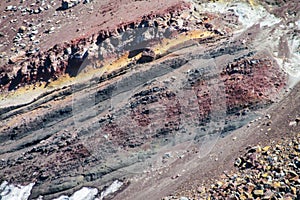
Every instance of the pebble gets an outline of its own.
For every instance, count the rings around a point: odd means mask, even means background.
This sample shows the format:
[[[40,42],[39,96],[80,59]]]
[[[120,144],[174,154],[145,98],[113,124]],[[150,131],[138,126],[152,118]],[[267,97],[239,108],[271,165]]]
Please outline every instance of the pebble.
[[[38,34],[38,30],[35,30],[31,31],[31,34],[36,35]]]
[[[262,190],[255,190],[253,191],[254,195],[258,196],[262,196],[264,193],[264,191]]]
[[[27,29],[27,27],[23,26],[22,25],[19,29],[19,33],[24,33]]]
[[[296,126],[297,124],[297,122],[295,121],[291,121],[289,124],[289,126]]]
[[[17,7],[12,5],[8,5],[10,6],[7,6],[5,10],[8,11],[17,11]]]

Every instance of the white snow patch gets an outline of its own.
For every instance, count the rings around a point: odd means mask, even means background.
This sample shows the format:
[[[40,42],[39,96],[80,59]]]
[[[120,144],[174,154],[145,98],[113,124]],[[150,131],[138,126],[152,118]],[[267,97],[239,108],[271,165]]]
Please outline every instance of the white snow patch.
[[[62,196],[61,196],[58,198],[52,200],[69,200],[69,197],[64,195]]]
[[[90,188],[84,187],[80,190],[75,192],[70,198],[70,200],[94,200],[96,195],[98,194],[98,189],[96,188]]]
[[[252,26],[258,24],[262,27],[269,27],[271,28],[277,24],[279,24],[279,28],[272,33],[272,37],[276,38],[275,34],[279,37],[285,34],[287,34],[287,30],[290,30],[296,28],[300,29],[300,20],[296,21],[295,24],[290,24],[287,26],[280,23],[283,21],[267,11],[263,6],[259,5],[253,7],[249,4],[244,2],[208,2],[210,3],[198,4],[196,3],[193,5],[203,12],[226,13],[233,12],[238,18],[241,26],[234,34],[238,34],[246,30]],[[269,44],[268,48],[273,54],[279,65],[295,80],[300,81],[300,37],[295,37],[288,39],[288,43],[290,52],[290,56],[287,58],[283,58],[279,57],[278,51],[281,51],[278,48],[279,40],[276,40],[272,43],[268,43],[263,40],[258,48],[265,47],[264,45]]]
[[[278,55],[274,54],[278,63],[293,79],[293,80],[297,82],[300,81],[300,37],[294,37],[293,39],[289,39],[288,42],[288,44],[290,52],[290,57],[288,58],[284,58],[278,57],[276,56]]]
[[[243,29],[246,29],[256,24],[260,24],[262,26],[260,27],[267,26],[272,26],[275,24],[279,23],[282,19],[276,17],[268,12],[267,12],[263,6],[257,6],[253,9],[248,3],[240,2],[233,2],[229,3],[223,2],[219,2],[215,3],[212,2],[199,5],[200,9],[198,10],[209,12],[224,13],[228,13],[229,11],[233,11],[236,16],[238,16],[238,17]]]
[[[103,200],[104,197],[108,196],[108,195],[113,193],[117,191],[122,187],[123,184],[124,183],[118,180],[117,180],[113,182],[108,188],[101,192],[100,200]]]
[[[69,197],[64,195],[58,198],[52,200],[96,200],[96,196],[98,193],[98,189],[96,188],[92,188],[84,187],[82,188],[74,193],[74,194]]]
[[[299,20],[294,23],[297,25],[299,31],[300,29],[300,20]]]
[[[7,183],[9,182],[5,181],[0,185],[0,199],[3,200],[27,200],[30,195],[32,189],[35,183],[31,183],[25,186],[9,184]]]

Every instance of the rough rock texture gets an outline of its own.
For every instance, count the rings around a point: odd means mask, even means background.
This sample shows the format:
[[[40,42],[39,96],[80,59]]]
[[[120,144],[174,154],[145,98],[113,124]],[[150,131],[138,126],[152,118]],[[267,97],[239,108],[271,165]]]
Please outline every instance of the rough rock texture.
[[[1,73],[2,91],[0,113],[0,178],[11,183],[26,184],[35,183],[30,198],[35,199],[42,195],[44,199],[52,199],[63,195],[70,196],[83,187],[95,187],[101,192],[117,179],[124,183],[118,192],[110,195],[117,199],[144,199],[146,195],[150,199],[158,199],[203,175],[188,176],[195,172],[204,171],[203,180],[210,179],[209,170],[216,168],[208,161],[207,167],[197,159],[219,159],[209,152],[214,147],[226,147],[229,133],[247,125],[262,112],[283,98],[287,90],[289,75],[296,75],[286,69],[297,68],[298,50],[294,47],[299,38],[292,34],[296,27],[289,28],[287,20],[277,18],[269,13],[262,7],[252,8],[249,4],[241,3],[213,8],[209,3],[203,10],[200,3],[182,3],[167,1],[168,7],[162,6],[155,14],[147,6],[151,4],[152,8],[159,7],[156,1],[137,3],[136,8],[146,12],[138,15],[128,16],[126,22],[117,18],[126,18],[124,12],[116,11],[121,16],[115,17],[108,16],[116,10],[114,2],[104,4],[92,2],[86,6],[96,6],[102,14],[101,22],[95,22],[89,18],[91,27],[82,35],[66,36],[65,26],[60,30],[62,34],[58,44],[51,44],[58,38],[53,35],[43,48],[20,52],[15,56],[5,59]],[[78,14],[83,5],[79,4],[69,9],[56,11],[66,15]],[[28,31],[28,27],[18,26],[18,38]],[[48,27],[44,34],[54,34],[57,28]],[[236,11],[240,9],[253,15],[253,21],[242,13]],[[7,12],[20,12],[13,6],[6,8]],[[233,146],[229,145],[223,152],[234,151]],[[98,15],[97,10],[90,13]],[[61,83],[70,79],[72,82]],[[221,136],[224,140],[218,141]],[[105,21],[108,17],[111,21]]]
[[[200,186],[197,190],[191,191],[186,193],[184,198],[189,199],[258,199],[300,199],[299,186],[300,188],[299,177],[300,174],[299,169],[300,164],[299,157],[300,148],[299,144],[300,140],[299,134],[285,141],[277,142],[274,141],[268,146],[263,147],[259,146],[247,147],[245,155],[240,157],[235,160],[234,165],[238,168],[237,172],[226,172],[221,176],[219,181],[214,182],[210,187]],[[182,199],[183,197],[170,196],[163,199]]]
[[[170,12],[176,16],[178,11],[188,8],[189,4],[175,2],[169,3],[167,7],[151,12],[140,12],[140,14],[128,17],[117,22],[112,18],[106,20],[102,19],[102,23],[96,25],[100,27],[95,30],[94,25],[90,23],[92,27],[87,28],[84,35],[78,34],[79,30],[77,31],[65,30],[66,27],[61,27],[62,21],[68,19],[74,20],[78,21],[79,16],[82,20],[79,24],[84,23],[85,18],[90,18],[91,13],[87,13],[86,8],[84,11],[78,10],[76,14],[66,15],[65,11],[56,10],[54,14],[54,19],[49,19],[46,24],[39,22],[35,22],[34,18],[26,13],[27,7],[21,17],[24,18],[23,23],[27,26],[21,26],[17,32],[13,42],[9,41],[9,36],[16,33],[7,32],[9,22],[4,22],[3,30],[7,31],[5,36],[0,39],[8,41],[2,45],[3,52],[1,58],[0,66],[1,72],[0,81],[1,91],[12,90],[27,84],[33,84],[41,82],[48,82],[56,79],[60,76],[66,73],[73,75],[73,67],[77,71],[82,62],[86,57],[87,49],[92,48],[111,36],[124,32],[127,28],[144,27],[144,24],[149,24],[148,20],[158,16],[170,16]],[[97,8],[102,12],[104,19],[106,16],[106,12],[113,10],[113,2],[102,2],[89,5],[89,9],[93,10]],[[45,20],[51,16],[50,10],[54,11],[55,2],[49,2],[53,5],[41,3],[48,8],[45,14],[38,14],[44,17]],[[6,13],[12,16],[11,18],[20,12],[23,13],[22,8],[28,3],[19,3],[21,9],[6,9]],[[61,8],[64,10],[77,4],[81,1],[65,1]],[[97,55],[101,49],[97,48],[92,50],[97,60],[106,58]],[[52,39],[47,43],[39,41],[47,37]],[[64,32],[76,32],[74,36],[65,34]],[[13,43],[15,47],[11,48],[11,51],[16,53],[9,53],[8,49]],[[47,36],[53,32],[57,32],[56,36]],[[93,15],[96,22],[99,14]],[[56,37],[61,37],[58,43],[55,40]],[[82,16],[78,14],[82,12],[87,16]],[[118,14],[123,10],[119,10],[114,14]],[[40,34],[41,29],[47,30]],[[14,22],[20,24],[17,18]],[[63,38],[70,40],[65,42]],[[55,17],[58,21],[54,23]],[[41,39],[35,40],[37,36]],[[33,22],[29,23],[29,18]],[[28,36],[30,41],[26,41]],[[140,8],[137,4],[136,9]],[[2,18],[6,19],[7,15]],[[48,30],[45,26],[50,27]],[[54,26],[60,26],[57,28]],[[61,14],[57,13],[64,12]],[[158,26],[157,22],[155,25]],[[106,23],[107,27],[104,26]]]

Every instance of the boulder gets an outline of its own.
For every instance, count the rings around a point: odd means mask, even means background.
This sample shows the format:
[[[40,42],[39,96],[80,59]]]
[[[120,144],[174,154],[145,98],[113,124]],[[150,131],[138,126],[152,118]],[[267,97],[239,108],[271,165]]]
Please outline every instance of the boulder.
[[[144,49],[142,53],[142,54],[141,58],[136,62],[141,63],[145,63],[150,62],[154,60],[155,60],[156,56],[154,51],[150,49]]]

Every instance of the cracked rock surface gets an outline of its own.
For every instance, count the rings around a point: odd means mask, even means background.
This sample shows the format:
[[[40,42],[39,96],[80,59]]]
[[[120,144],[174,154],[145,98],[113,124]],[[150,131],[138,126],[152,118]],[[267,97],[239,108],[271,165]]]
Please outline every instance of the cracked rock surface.
[[[6,15],[1,16],[0,53],[0,182],[0,197],[10,199],[16,187],[27,195],[25,199],[120,199],[213,199],[234,198],[238,199],[277,198],[298,198],[298,185],[299,107],[299,33],[299,3],[291,0],[285,7],[282,2],[230,1],[130,1],[56,1],[45,0],[41,1],[4,1],[0,6]]]

